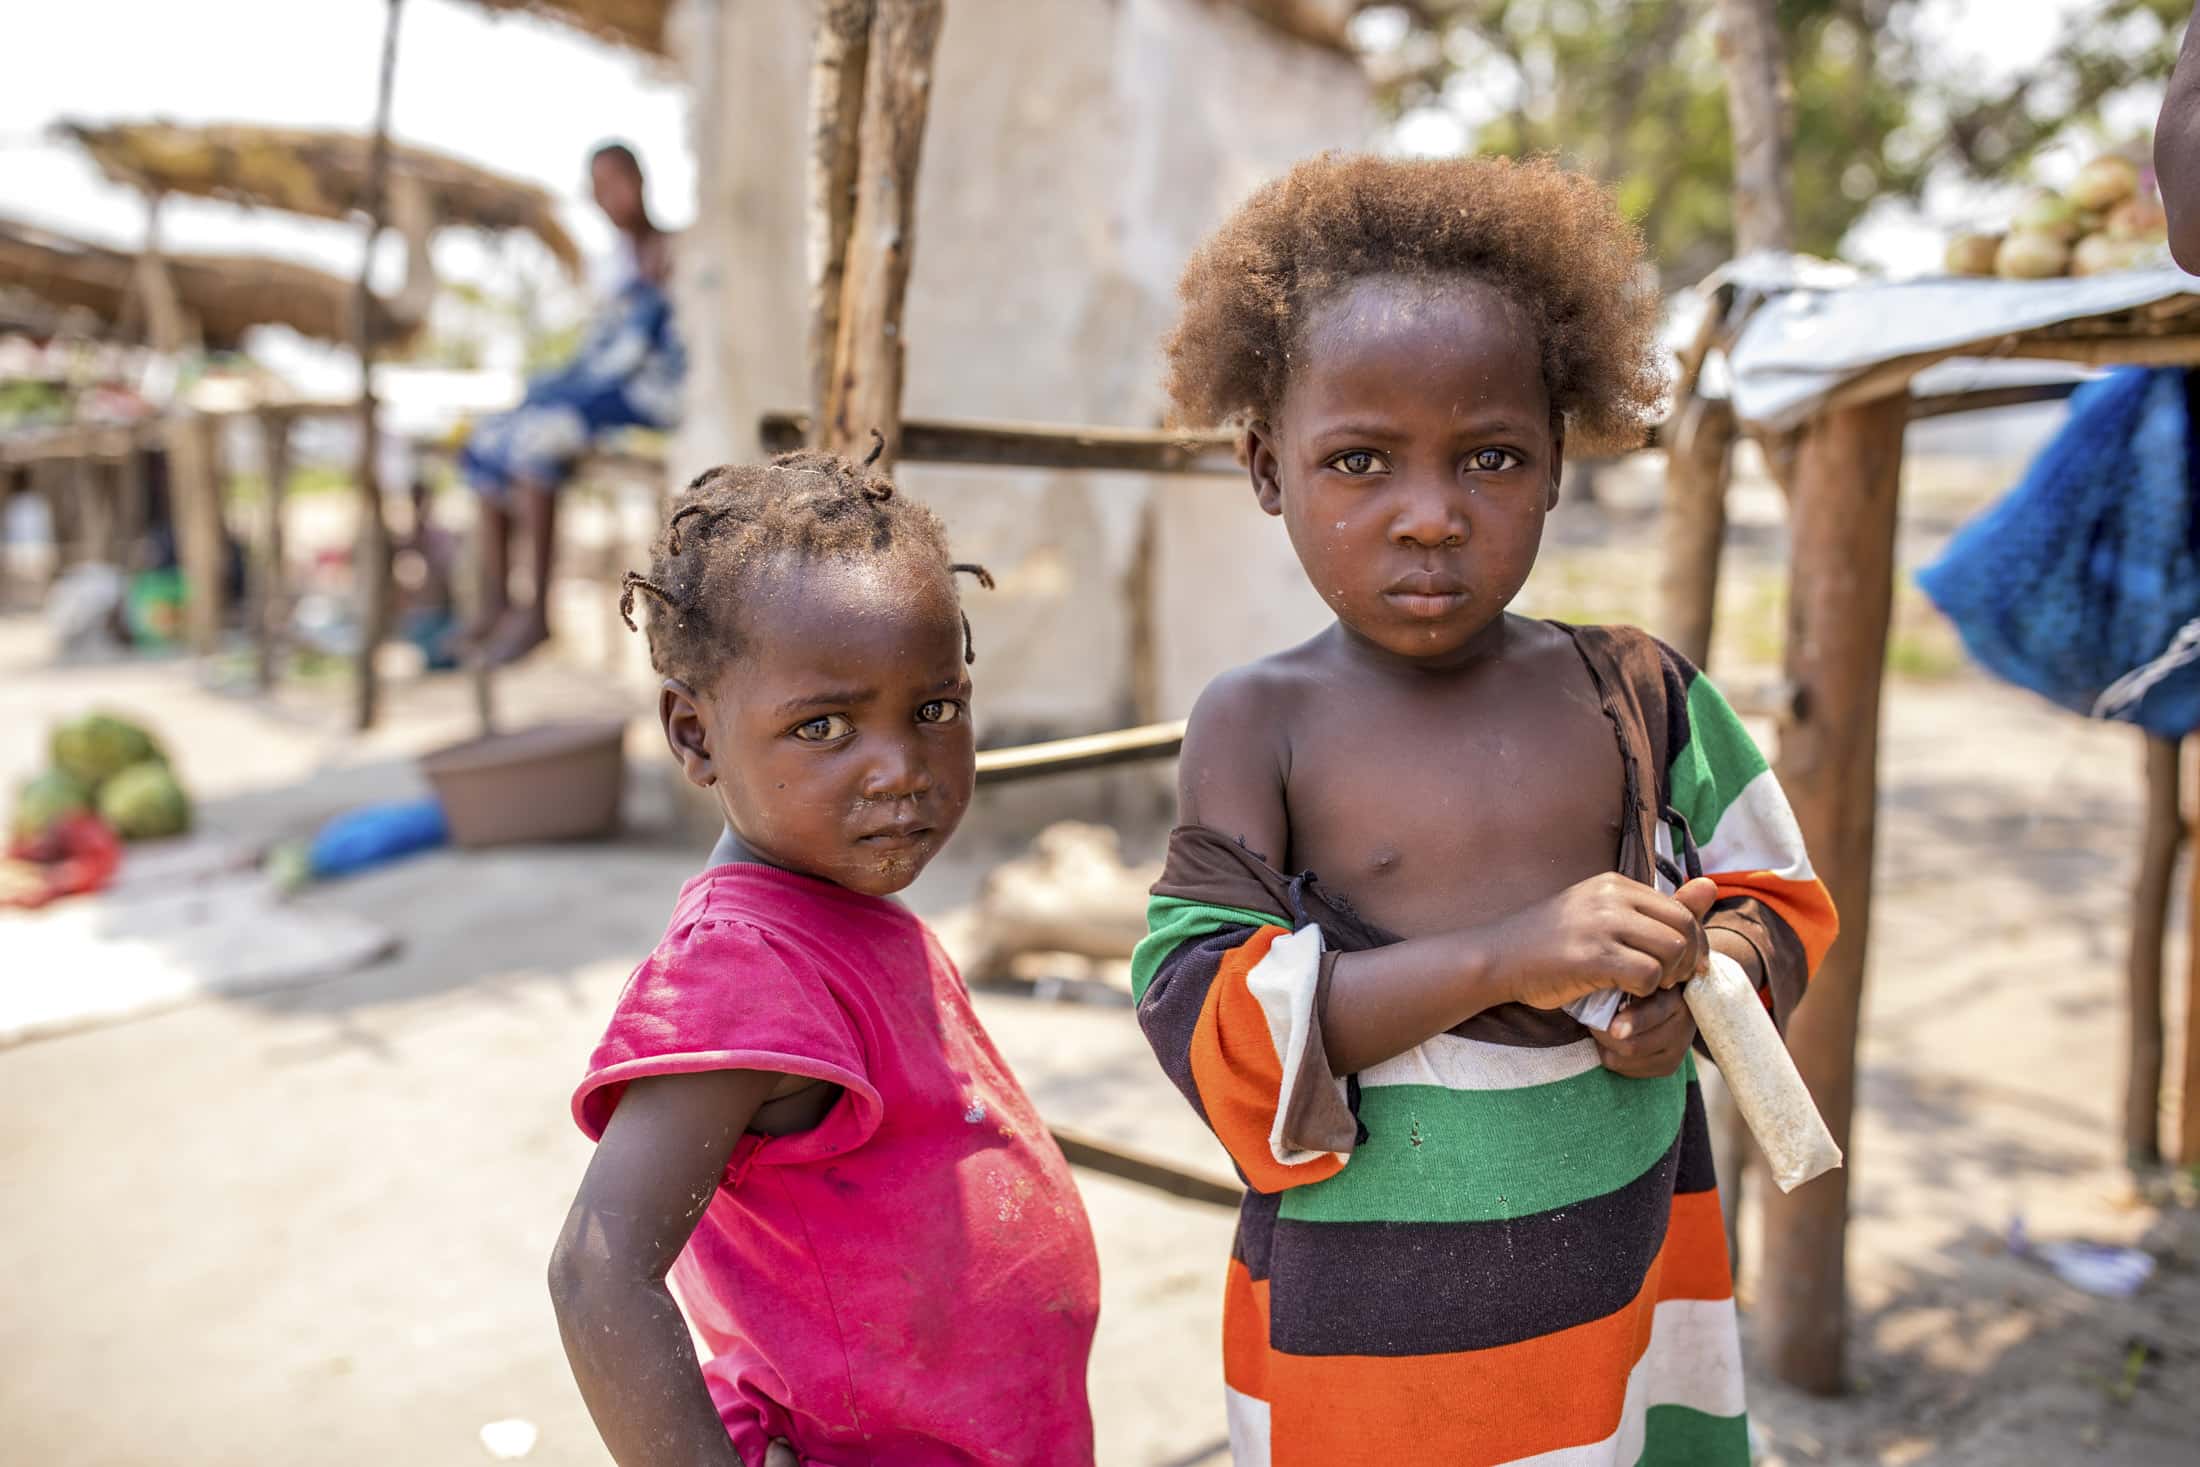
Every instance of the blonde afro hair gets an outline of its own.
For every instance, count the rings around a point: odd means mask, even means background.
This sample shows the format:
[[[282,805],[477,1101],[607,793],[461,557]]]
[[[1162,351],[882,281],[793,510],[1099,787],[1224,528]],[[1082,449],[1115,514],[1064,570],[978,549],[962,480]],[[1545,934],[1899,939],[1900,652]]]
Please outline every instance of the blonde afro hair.
[[[1283,400],[1300,335],[1316,305],[1356,279],[1471,277],[1502,290],[1527,311],[1540,336],[1544,385],[1575,450],[1597,453],[1637,446],[1659,410],[1667,380],[1656,336],[1658,297],[1643,278],[1641,238],[1599,184],[1547,161],[1473,157],[1411,160],[1333,153],[1307,160],[1254,194],[1194,253],[1179,284],[1182,312],[1166,343],[1167,387],[1179,426],[1202,427],[1273,418]]]

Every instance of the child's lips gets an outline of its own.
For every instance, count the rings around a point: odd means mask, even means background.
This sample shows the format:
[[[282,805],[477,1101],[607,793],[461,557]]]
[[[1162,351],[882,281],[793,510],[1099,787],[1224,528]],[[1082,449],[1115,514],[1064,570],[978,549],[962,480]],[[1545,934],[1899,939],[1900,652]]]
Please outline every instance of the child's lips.
[[[859,836],[857,842],[875,851],[900,851],[918,849],[931,844],[936,832],[930,825],[889,827]]]
[[[1413,618],[1433,619],[1448,615],[1466,602],[1467,594],[1464,584],[1450,578],[1431,574],[1421,574],[1404,578],[1384,590],[1383,595],[1386,601]]]

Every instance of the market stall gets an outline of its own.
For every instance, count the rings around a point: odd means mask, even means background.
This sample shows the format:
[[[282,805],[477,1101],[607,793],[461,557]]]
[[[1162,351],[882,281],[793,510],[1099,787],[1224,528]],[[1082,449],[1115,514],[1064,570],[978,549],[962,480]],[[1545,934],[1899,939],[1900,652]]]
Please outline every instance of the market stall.
[[[1790,498],[1792,522],[1788,631],[1775,763],[1818,870],[1842,913],[1842,933],[1786,1037],[1835,1136],[1846,1147],[1855,1098],[1857,1025],[1870,932],[1881,695],[1893,594],[1904,431],[1923,397],[1942,410],[1994,406],[2068,389],[2055,384],[1994,382],[1992,363],[2041,362],[2088,366],[2200,364],[2200,283],[2169,266],[2038,281],[1936,278],[1891,283],[1785,256],[1743,259],[1709,284],[1710,307],[1673,421],[1702,421],[1724,377],[1723,409],[1740,432],[1759,437]],[[1790,1194],[1765,1196],[1764,1260],[1757,1291],[1762,1342],[1781,1378],[1814,1390],[1834,1392],[1844,1383],[1846,1170]],[[1668,621],[1708,625],[1717,572],[1717,494],[1672,500],[1668,546],[1684,549],[1682,575],[1667,577]],[[2160,1053],[2159,915],[2151,935],[2154,989],[2134,983],[2134,1074]],[[2200,1027],[2188,1022],[2181,1144],[2188,1163],[2200,1150]],[[2173,844],[2150,832],[2141,906],[2161,910]],[[2151,760],[2156,826],[2166,796],[2173,830],[2176,795],[2157,758]],[[2155,1095],[2134,1096],[2131,1125],[2151,1124]],[[1700,468],[1710,482],[1724,481],[1723,445]],[[2133,972],[2145,969],[2150,936],[2142,915]],[[1979,384],[1949,392],[1947,383],[1966,376]]]

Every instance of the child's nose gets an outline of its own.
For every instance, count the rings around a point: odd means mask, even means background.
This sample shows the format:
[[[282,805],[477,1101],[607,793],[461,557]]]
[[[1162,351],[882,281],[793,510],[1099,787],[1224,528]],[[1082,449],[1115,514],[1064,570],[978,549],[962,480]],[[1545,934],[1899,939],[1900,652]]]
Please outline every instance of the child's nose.
[[[1465,543],[1469,529],[1459,494],[1452,485],[1401,486],[1401,502],[1392,530],[1393,540],[1401,545],[1423,548],[1455,547]]]
[[[874,800],[885,800],[911,798],[930,791],[933,783],[928,766],[918,750],[898,745],[885,751],[867,770],[863,790],[865,797]]]

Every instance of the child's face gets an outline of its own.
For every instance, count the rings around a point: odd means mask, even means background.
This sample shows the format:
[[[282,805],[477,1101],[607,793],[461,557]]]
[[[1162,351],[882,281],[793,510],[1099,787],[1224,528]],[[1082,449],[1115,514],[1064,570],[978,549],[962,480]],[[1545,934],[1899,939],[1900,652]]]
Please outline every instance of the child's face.
[[[754,855],[777,865],[876,896],[908,886],[951,836],[967,809],[974,783],[974,747],[961,618],[948,575],[890,554],[880,559],[821,563],[788,557],[753,570],[738,621],[745,643],[711,688],[687,699],[678,684],[669,684],[664,699],[667,734],[691,781],[714,787],[730,827]]]
[[[1524,312],[1499,290],[1468,279],[1426,283],[1377,276],[1356,281],[1317,307],[1307,323],[1277,421],[1253,426],[1249,467],[1261,506],[1282,517],[1308,579],[1346,627],[1389,652],[1418,661],[1441,660],[1471,647],[1501,617],[1535,562],[1545,517],[1556,501],[1563,444],[1542,379],[1540,345]]]

